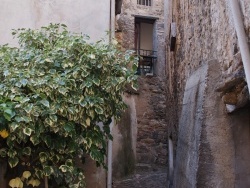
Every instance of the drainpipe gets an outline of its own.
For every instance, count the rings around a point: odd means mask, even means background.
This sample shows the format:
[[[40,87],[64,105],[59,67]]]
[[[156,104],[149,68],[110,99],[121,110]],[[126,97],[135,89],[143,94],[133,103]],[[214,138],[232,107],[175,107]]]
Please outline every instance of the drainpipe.
[[[233,18],[235,28],[238,39],[239,46],[242,58],[244,68],[245,72],[248,88],[249,94],[250,92],[250,53],[246,35],[244,28],[243,19],[242,21],[242,16],[238,0],[229,0],[229,2]]]
[[[113,42],[111,41],[115,36],[115,1],[117,0],[110,0],[110,36],[109,40],[111,40],[108,42]]]
[[[168,188],[171,188],[173,185],[173,181],[174,165],[174,159],[173,155],[174,157],[173,148],[173,142],[171,138],[169,138],[168,143],[168,154],[169,160],[168,158],[169,165],[168,180]]]
[[[112,140],[108,140],[108,169],[107,184],[107,188],[112,188],[112,142],[113,144]],[[110,124],[110,131],[112,134],[112,130],[114,125],[114,118],[112,118],[112,122]]]
[[[108,166],[107,183],[107,188],[112,188],[112,140],[108,140],[108,162],[107,160]],[[115,0],[110,0],[110,35],[109,42],[111,43],[115,36]],[[112,121],[110,125],[110,131],[112,134],[112,130],[114,125],[114,118],[112,118]]]
[[[169,40],[169,38],[166,38],[169,36],[170,28],[170,24],[172,20],[172,0],[165,0],[164,3],[164,19],[165,35],[166,39],[164,40]]]

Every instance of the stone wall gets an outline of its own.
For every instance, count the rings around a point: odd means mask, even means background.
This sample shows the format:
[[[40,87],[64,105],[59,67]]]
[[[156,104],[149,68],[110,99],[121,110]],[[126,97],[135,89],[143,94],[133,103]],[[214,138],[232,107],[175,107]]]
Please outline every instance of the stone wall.
[[[117,30],[121,32],[117,34],[118,38],[121,42],[123,49],[134,49],[134,35],[135,16],[139,16],[147,18],[152,18],[156,19],[154,26],[154,50],[157,51],[157,63],[155,67],[156,68],[155,73],[161,76],[165,75],[165,46],[164,25],[164,21],[163,0],[154,0],[152,6],[137,5],[137,0],[123,0],[122,8],[121,13],[117,17]]]
[[[128,93],[124,93],[124,101],[129,107],[123,115],[120,122],[118,122],[113,131],[114,138],[113,143],[113,176],[115,180],[129,175],[135,172],[135,170],[151,170],[159,166],[166,167],[167,161],[167,127],[165,114],[166,114],[165,86],[165,82],[160,80],[157,76],[144,76],[138,78],[139,89],[136,94]]]
[[[165,45],[163,0],[154,0],[152,6],[137,5],[137,0],[123,0],[121,12],[116,18],[116,38],[120,44],[123,50],[130,49],[134,49],[135,21],[135,17],[155,19],[153,35],[153,47],[157,52],[157,63],[155,67],[156,69],[153,76],[139,76],[138,85],[139,83],[139,89],[137,93],[126,93],[124,96],[124,100],[129,107],[129,111],[124,114],[122,120],[115,129],[115,133],[116,143],[114,147],[114,170],[113,177],[120,178],[131,173],[135,170],[151,170],[157,166],[157,165],[166,166],[167,160],[167,136],[166,111],[165,84]]]
[[[249,141],[250,135],[247,128],[250,126],[249,113],[249,95],[245,94],[247,90],[242,63],[240,51],[228,1],[213,0],[209,1],[185,0],[177,0],[171,1],[165,0],[165,18],[166,46],[166,73],[167,81],[166,87],[167,105],[174,106],[171,112],[171,116],[167,115],[167,120],[169,127],[169,136],[173,138],[175,144],[176,154],[175,166],[179,168],[179,172],[185,172],[181,174],[175,169],[175,178],[187,182],[176,187],[204,187],[249,187],[249,182],[245,177],[249,175],[249,167],[250,161],[246,161],[247,156],[249,156]],[[204,97],[207,102],[198,110],[207,112],[203,116],[207,122],[200,125],[200,141],[198,150],[191,150],[184,155],[180,155],[186,150],[187,145],[183,144],[182,140],[191,135],[182,135],[179,131],[188,132],[190,127],[184,127],[185,123],[191,126],[192,122],[188,121],[182,122],[182,118],[183,110],[191,108],[191,104],[181,104],[184,100],[185,87],[187,84],[187,80],[194,76],[199,68],[205,66],[212,59],[216,59],[219,74],[217,81],[212,74],[207,76],[207,81],[211,84],[205,87],[213,87],[209,92],[205,92]],[[249,40],[250,38],[250,6],[248,0],[239,0],[245,25],[245,30]],[[170,41],[168,37],[170,30],[169,26],[171,22],[176,22],[177,26],[177,38],[174,52],[170,52],[169,48]],[[196,160],[197,170],[187,181],[188,171],[194,170],[194,166],[188,166],[194,158],[187,156],[192,156],[192,152],[197,152],[199,160]],[[238,110],[231,112],[227,107],[231,104]],[[244,160],[246,165],[243,167],[240,162],[240,157]],[[190,145],[194,144],[195,140],[195,135],[190,141]],[[195,117],[199,115],[198,111],[194,113]],[[196,182],[193,184],[187,184],[191,182]],[[198,94],[196,102],[200,96]],[[242,143],[241,147],[238,142]],[[193,130],[195,134],[199,134]],[[239,136],[242,133],[243,137]]]
[[[129,107],[129,111],[124,114],[122,120],[118,125],[114,132],[115,136],[115,144],[113,153],[114,157],[114,170],[113,177],[117,179],[133,173],[135,169],[150,169],[157,165],[166,165],[167,155],[167,127],[165,115],[166,106],[165,105],[165,63],[164,19],[163,8],[163,0],[157,0],[153,2],[152,6],[137,5],[137,0],[123,0],[121,14],[117,15],[116,30],[116,38],[120,44],[123,50],[134,49],[135,21],[135,16],[152,19],[155,19],[153,35],[153,47],[157,52],[157,60],[155,75],[150,77],[140,76],[139,79],[139,91],[135,94],[125,94],[124,99]]]
[[[137,124],[137,136],[136,155],[136,159],[137,163],[150,165],[157,164],[166,165],[167,157],[167,134],[166,113],[165,86],[164,82],[160,81],[158,77],[143,77],[139,79],[139,94],[135,100],[136,104]]]
[[[180,88],[179,94],[181,99],[183,95],[183,91],[185,84],[185,80],[201,65],[211,59],[217,59],[220,65],[223,77],[221,79],[225,79],[237,69],[235,56],[239,51],[238,43],[229,6],[226,1],[213,0],[209,1],[202,1],[190,0],[186,1],[182,0],[175,0],[172,8],[173,14],[171,15],[173,21],[177,23],[177,35],[176,50],[172,56],[168,52],[168,57],[171,61],[177,63],[177,69],[166,70],[171,72],[173,70],[178,71],[178,88]],[[245,30],[249,39],[250,39],[250,7],[246,0],[241,0],[241,6],[244,16]]]

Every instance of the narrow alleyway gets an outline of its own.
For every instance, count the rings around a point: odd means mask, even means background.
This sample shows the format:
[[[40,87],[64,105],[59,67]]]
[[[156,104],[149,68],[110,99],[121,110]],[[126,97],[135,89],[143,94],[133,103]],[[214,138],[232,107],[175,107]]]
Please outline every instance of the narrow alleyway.
[[[143,170],[135,172],[135,174],[125,178],[121,180],[114,181],[113,186],[113,188],[167,188],[167,168],[158,168],[148,171]]]

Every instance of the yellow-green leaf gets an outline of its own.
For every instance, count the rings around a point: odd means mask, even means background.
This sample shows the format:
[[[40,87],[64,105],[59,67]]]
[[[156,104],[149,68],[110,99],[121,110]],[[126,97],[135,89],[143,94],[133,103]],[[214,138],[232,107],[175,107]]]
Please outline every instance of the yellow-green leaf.
[[[30,171],[24,171],[22,176],[26,179],[28,179],[31,175]]]
[[[86,121],[86,125],[89,126],[90,126],[90,120],[91,122],[90,118],[87,118]]]

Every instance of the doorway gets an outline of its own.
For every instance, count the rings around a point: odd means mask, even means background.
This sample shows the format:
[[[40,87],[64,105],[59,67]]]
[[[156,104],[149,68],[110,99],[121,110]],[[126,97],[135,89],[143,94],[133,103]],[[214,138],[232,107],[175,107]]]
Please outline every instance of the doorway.
[[[138,70],[138,74],[143,75],[153,75],[154,73],[154,68],[157,59],[156,52],[154,49],[154,27],[155,19],[149,19],[137,17],[135,19],[135,40],[134,42],[135,50],[140,59],[139,62]]]

